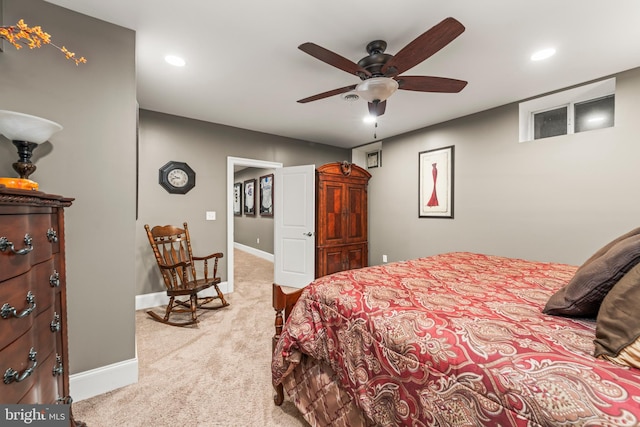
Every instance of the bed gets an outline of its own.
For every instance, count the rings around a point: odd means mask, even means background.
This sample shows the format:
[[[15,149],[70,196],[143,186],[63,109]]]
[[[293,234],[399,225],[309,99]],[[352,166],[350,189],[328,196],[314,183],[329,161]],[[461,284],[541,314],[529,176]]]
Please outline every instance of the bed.
[[[640,369],[601,354],[608,340],[596,338],[601,301],[626,278],[640,279],[640,233],[637,234],[638,255],[624,258],[624,266],[609,274],[610,283],[597,289],[599,301],[593,297],[593,283],[588,291],[591,305],[576,316],[553,307],[552,300],[560,298],[571,307],[578,305],[569,286],[618,242],[612,242],[581,267],[464,252],[457,252],[341,272],[317,279],[301,291],[288,294],[274,284],[273,304],[276,311],[276,333],[273,344],[272,373],[276,404],[281,404],[286,393],[310,424],[316,426],[399,426],[640,426]],[[624,294],[612,303],[612,313],[629,298]],[[632,317],[639,317],[637,306],[631,308]],[[612,270],[610,258],[604,268]]]

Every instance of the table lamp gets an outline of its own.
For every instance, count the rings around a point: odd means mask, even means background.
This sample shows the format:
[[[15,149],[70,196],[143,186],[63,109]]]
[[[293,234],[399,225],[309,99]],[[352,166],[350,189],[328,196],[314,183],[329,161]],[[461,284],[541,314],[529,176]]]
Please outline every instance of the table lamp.
[[[18,150],[19,160],[12,165],[15,171],[19,174],[19,178],[0,178],[0,184],[10,188],[37,190],[39,185],[28,178],[36,169],[36,165],[31,162],[31,157],[34,149],[41,143],[45,142],[55,133],[63,129],[61,125],[46,119],[34,116],[16,112],[0,110],[0,134],[4,135],[7,139],[11,140]]]

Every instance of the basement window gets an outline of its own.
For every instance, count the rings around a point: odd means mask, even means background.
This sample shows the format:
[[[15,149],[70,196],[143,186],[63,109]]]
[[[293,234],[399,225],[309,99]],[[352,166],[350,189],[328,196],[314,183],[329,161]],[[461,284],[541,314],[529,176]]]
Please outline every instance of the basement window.
[[[564,106],[559,108],[533,113],[534,139],[538,139],[567,134],[568,110],[568,106]]]
[[[580,132],[609,127],[614,127],[615,95],[610,95],[601,98],[574,104],[574,128],[575,132]]]
[[[550,137],[587,131],[614,126],[615,98],[615,78],[582,86],[520,103],[520,142],[536,140]]]

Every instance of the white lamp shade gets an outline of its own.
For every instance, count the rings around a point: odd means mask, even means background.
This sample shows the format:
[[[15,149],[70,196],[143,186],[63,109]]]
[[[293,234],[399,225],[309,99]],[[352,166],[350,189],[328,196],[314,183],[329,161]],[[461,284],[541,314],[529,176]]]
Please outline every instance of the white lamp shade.
[[[378,101],[383,102],[392,95],[398,88],[398,82],[392,78],[384,77],[376,77],[365,80],[356,86],[356,91],[359,96],[369,102]]]
[[[11,140],[31,142],[39,144],[45,142],[55,133],[63,129],[61,125],[52,121],[38,117],[21,113],[3,110],[0,110],[0,133]]]

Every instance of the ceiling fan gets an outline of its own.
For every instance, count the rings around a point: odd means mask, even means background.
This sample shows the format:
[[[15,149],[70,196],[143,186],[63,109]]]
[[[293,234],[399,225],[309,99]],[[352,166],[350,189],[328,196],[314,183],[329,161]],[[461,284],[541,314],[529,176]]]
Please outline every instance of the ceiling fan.
[[[427,76],[407,76],[399,75],[432,56],[464,32],[465,28],[457,19],[449,17],[425,32],[407,45],[395,55],[384,53],[388,43],[382,40],[374,40],[365,47],[369,55],[356,63],[309,41],[297,47],[304,52],[330,65],[359,77],[363,82],[332,90],[298,100],[299,103],[307,103],[355,90],[358,95],[368,101],[369,113],[373,116],[381,116],[385,112],[387,100],[397,89],[424,92],[458,93],[467,85],[466,81],[448,78]]]

